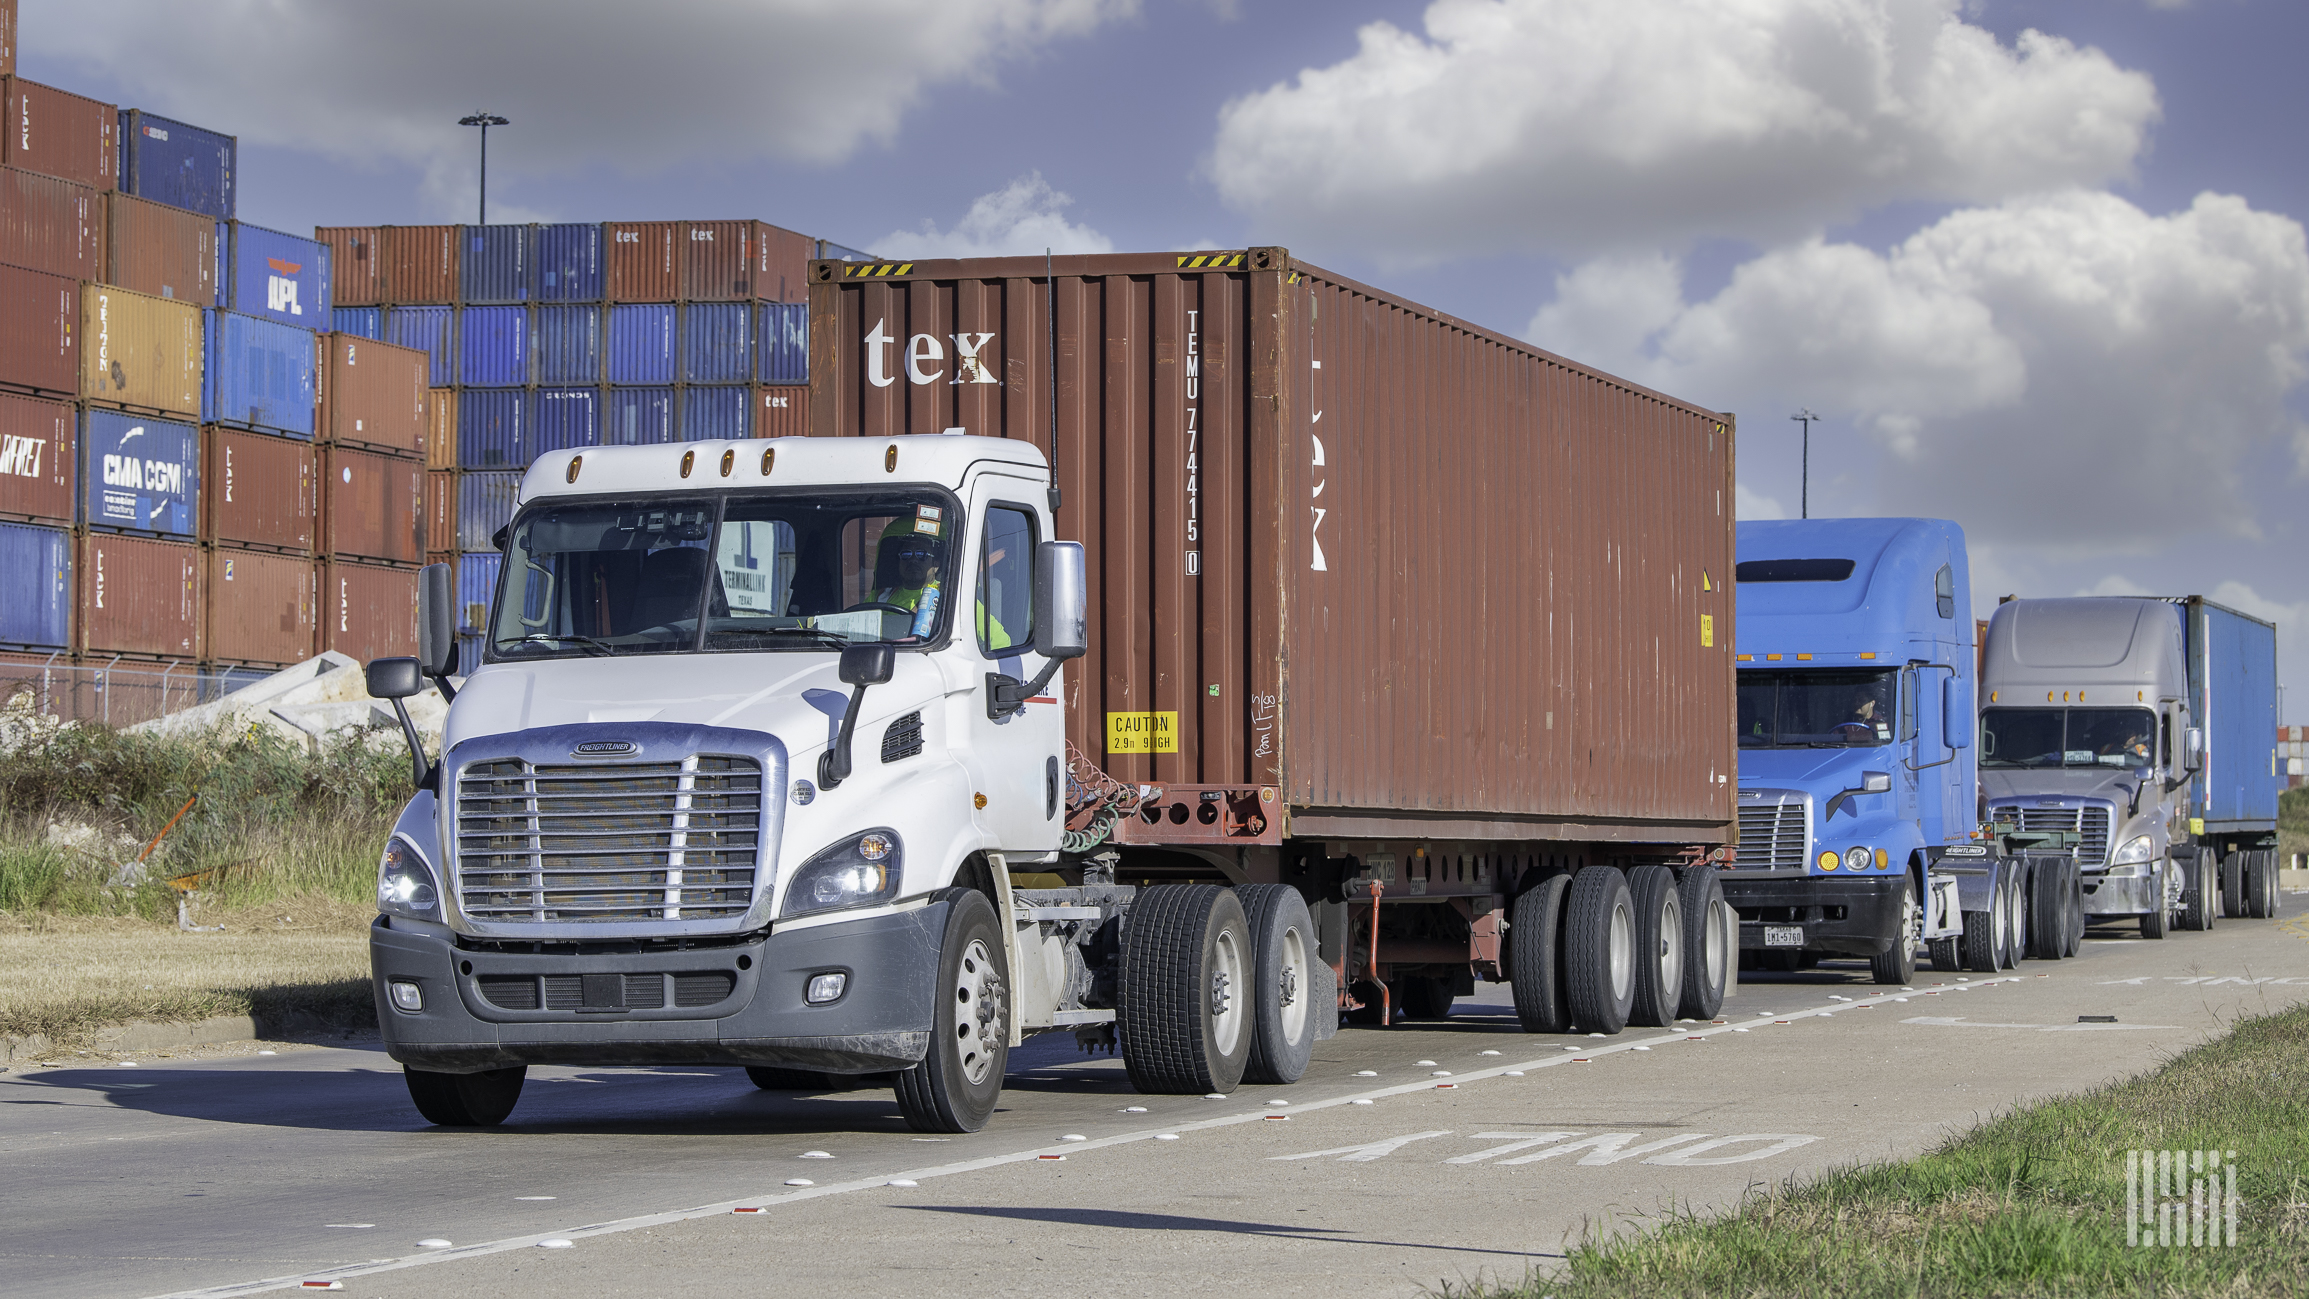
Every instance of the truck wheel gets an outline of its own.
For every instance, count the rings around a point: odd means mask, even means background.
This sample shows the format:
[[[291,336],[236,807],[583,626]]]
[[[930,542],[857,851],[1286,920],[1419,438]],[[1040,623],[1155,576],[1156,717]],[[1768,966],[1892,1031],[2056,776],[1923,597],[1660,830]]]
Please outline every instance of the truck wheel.
[[[1684,955],[1682,989],[1678,1010],[1683,1017],[1706,1021],[1717,1017],[1731,983],[1738,950],[1738,918],[1724,897],[1717,868],[1710,864],[1686,868],[1679,882],[1684,926]]]
[[[2000,969],[2012,969],[2017,967],[2027,951],[2028,933],[2028,917],[2022,872],[2016,869],[2006,874],[2003,896],[2006,915],[2005,941],[2001,957]]]
[[[2067,916],[2063,956],[2073,958],[2080,954],[2086,922],[2081,884],[2081,865],[2072,857],[2065,863],[2063,871],[2063,893]]]
[[[2068,906],[2065,890],[2067,875],[2062,862],[2047,861],[2038,863],[2031,877],[2028,894],[2028,909],[2030,917],[2030,958],[2056,961],[2064,956],[2067,942]]]
[[[895,1094],[903,1117],[916,1132],[969,1133],[983,1128],[992,1116],[1003,1085],[1009,1033],[1010,995],[997,914],[985,895],[975,890],[952,890],[941,945],[930,1044],[922,1062],[895,1075]]]
[[[526,1066],[516,1066],[466,1074],[450,1074],[404,1066],[405,1081],[416,1108],[429,1123],[445,1127],[488,1127],[500,1125],[515,1107],[525,1080]]]
[[[1450,978],[1442,976],[1404,975],[1395,980],[1394,1004],[1410,1020],[1440,1020],[1448,1017],[1455,999]]]
[[[2251,854],[2243,852],[2232,852],[2221,858],[2220,874],[2221,914],[2228,918],[2246,918],[2251,914],[2245,879]]]
[[[2168,915],[2165,898],[2165,879],[2161,873],[2153,878],[2157,888],[2151,909],[2140,916],[2139,927],[2144,939],[2161,940],[2166,937],[2168,925]],[[2165,869],[2170,870],[2175,868],[2168,858]]]
[[[2199,850],[2185,877],[2186,883],[2178,928],[2189,931],[2204,931],[2212,929],[2218,908],[2216,868],[2209,853]]]
[[[1952,972],[1964,968],[1959,950],[1959,938],[1944,938],[1927,940],[1927,951],[1935,971]]]
[[[1245,916],[1233,890],[1210,885],[1174,885],[1143,889],[1127,914],[1121,957],[1118,1018],[1126,1069],[1135,1088],[1144,1093],[1206,1094],[1231,1092],[1242,1080],[1251,1051],[1253,1003],[1248,987],[1253,958]]]
[[[2276,874],[2276,853],[2267,851],[2255,851],[2241,855],[2246,859],[2241,865],[2243,912],[2252,918],[2274,918],[2278,908],[2278,894]]]
[[[1920,918],[1920,909],[1914,887],[1904,888],[1901,915],[1893,944],[1884,952],[1871,957],[1871,972],[1878,985],[1905,985],[1913,982],[1916,968],[1915,955]]]
[[[1666,1027],[1674,1025],[1682,992],[1685,957],[1685,934],[1681,898],[1673,871],[1665,865],[1649,864],[1634,868],[1628,876],[1634,927],[1634,980],[1628,1022],[1635,1026]]]
[[[2005,942],[2005,910],[2000,896],[1991,899],[1989,908],[1981,911],[1965,911],[1961,913],[1963,928],[1957,940],[1962,968],[1977,973],[1995,973],[2000,967],[2000,958]]]
[[[1245,1078],[1261,1084],[1285,1084],[1297,1081],[1307,1069],[1316,1037],[1317,1015],[1337,1013],[1337,1005],[1318,1005],[1317,948],[1311,914],[1301,894],[1289,885],[1253,884],[1236,887],[1236,899],[1244,906],[1254,964],[1248,992],[1253,1003],[1253,1029]]]
[[[1511,904],[1507,940],[1508,975],[1521,1028],[1528,1033],[1561,1033],[1568,1030],[1570,1021],[1561,974],[1560,956],[1564,902],[1572,880],[1570,874],[1558,874],[1545,879],[1517,896]]]
[[[1634,908],[1625,875],[1614,867],[1595,865],[1581,869],[1572,879],[1565,924],[1565,983],[1568,1008],[1577,1028],[1613,1035],[1625,1029],[1634,998],[1636,953]]]

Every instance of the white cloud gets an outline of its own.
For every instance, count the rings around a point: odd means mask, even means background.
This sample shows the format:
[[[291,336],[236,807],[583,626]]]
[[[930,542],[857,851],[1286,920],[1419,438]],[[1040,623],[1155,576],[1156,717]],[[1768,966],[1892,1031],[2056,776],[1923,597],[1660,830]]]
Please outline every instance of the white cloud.
[[[981,196],[952,228],[943,232],[926,219],[917,231],[895,231],[872,244],[878,256],[916,259],[1039,255],[1047,251],[1062,254],[1092,254],[1113,252],[1113,242],[1093,228],[1068,222],[1061,211],[1072,203],[1071,197],[1050,187],[1038,171],[1012,181],[1006,188]]]
[[[2153,84],[2097,51],[2030,30],[2009,47],[1962,19],[1966,0],[1433,0],[1422,37],[1381,21],[1362,28],[1357,54],[1225,106],[1209,167],[1225,200],[1268,224],[1277,240],[1341,243],[1399,263],[1513,248],[1572,254],[1667,245],[1713,234],[1774,242],[1804,235],[1893,200],[1993,203],[2020,193],[2124,177],[2160,113]]]
[[[1792,517],[1791,513],[1776,499],[1751,490],[1744,482],[1735,486],[1735,518],[1742,521],[1755,520],[1778,520]]]

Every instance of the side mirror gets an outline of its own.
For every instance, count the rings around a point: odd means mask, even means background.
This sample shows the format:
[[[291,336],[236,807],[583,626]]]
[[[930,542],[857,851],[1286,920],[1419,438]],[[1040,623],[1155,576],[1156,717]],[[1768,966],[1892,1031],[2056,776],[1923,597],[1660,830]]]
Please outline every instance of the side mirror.
[[[2186,770],[2193,773],[2202,770],[2205,764],[2205,744],[2203,728],[2192,726],[2185,730],[2184,765]]]
[[[1861,792],[1872,794],[1889,792],[1891,785],[1890,773],[1885,772],[1866,771],[1862,773]]]
[[[456,630],[451,573],[448,564],[437,563],[424,566],[419,575],[417,662],[424,677],[444,676],[452,666]]]
[[[888,643],[870,643],[846,646],[840,653],[838,676],[843,684],[853,686],[877,685],[887,683],[894,675],[895,647]]]
[[[1943,682],[1942,703],[1944,741],[1949,749],[1967,748],[1972,742],[1972,729],[1975,719],[1970,693],[1964,682],[1952,676]]]
[[[1082,657],[1088,650],[1087,604],[1087,568],[1084,547],[1076,542],[1044,541],[1037,548],[1034,582],[1035,646],[1042,655],[1055,661]]]
[[[365,676],[368,693],[374,698],[400,700],[415,696],[426,688],[418,658],[411,657],[390,657],[373,660],[366,665]]]

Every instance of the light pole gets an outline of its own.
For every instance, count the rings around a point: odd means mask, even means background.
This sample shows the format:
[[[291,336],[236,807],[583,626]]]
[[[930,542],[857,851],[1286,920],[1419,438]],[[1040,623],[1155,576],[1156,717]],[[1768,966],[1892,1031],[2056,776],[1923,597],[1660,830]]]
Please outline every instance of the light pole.
[[[487,132],[490,127],[509,125],[508,119],[497,115],[478,112],[460,119],[458,124],[462,126],[478,126],[481,130],[480,161],[480,185],[479,224],[486,226],[486,171],[487,159],[486,146]]]
[[[1790,416],[1791,420],[1802,423],[1803,427],[1800,491],[1800,517],[1808,520],[1808,452],[1810,423],[1822,419],[1807,408],[1800,408],[1798,413]]]

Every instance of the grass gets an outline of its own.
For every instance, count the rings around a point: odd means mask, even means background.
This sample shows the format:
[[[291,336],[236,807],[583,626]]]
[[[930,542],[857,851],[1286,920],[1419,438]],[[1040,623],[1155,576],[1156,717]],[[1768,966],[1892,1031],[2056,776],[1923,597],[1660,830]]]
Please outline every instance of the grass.
[[[1851,1167],[1753,1194],[1722,1217],[1677,1215],[1624,1234],[1596,1232],[1569,1252],[1567,1272],[1502,1287],[1446,1288],[1438,1293],[1470,1299],[1624,1299],[1637,1296],[1837,1296],[1841,1299],[1971,1299],[1976,1296],[2309,1296],[2309,1006],[2239,1021],[2230,1032],[2146,1074],[2084,1094],[2024,1106],[1907,1162]],[[2234,1248],[2133,1248],[2126,1245],[2126,1150],[2234,1150],[2242,1209]]]
[[[2289,865],[2294,853],[2309,854],[2309,787],[2284,791],[2280,794],[2278,826],[2281,861]]]

